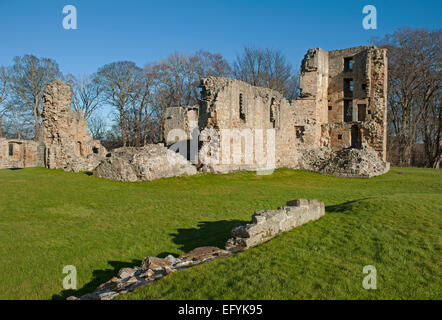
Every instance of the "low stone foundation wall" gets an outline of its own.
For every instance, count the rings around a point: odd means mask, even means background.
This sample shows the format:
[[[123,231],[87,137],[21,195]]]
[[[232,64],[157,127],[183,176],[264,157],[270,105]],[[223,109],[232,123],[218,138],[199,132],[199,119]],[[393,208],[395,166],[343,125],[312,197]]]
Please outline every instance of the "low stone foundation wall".
[[[269,240],[281,233],[292,229],[313,220],[317,220],[325,214],[325,207],[323,202],[315,200],[297,199],[299,200],[288,201],[287,206],[281,207],[277,210],[268,210],[256,211],[252,217],[252,222],[244,226],[239,226],[232,230],[232,234],[233,238],[229,239],[226,245],[226,249],[230,251],[239,251],[247,249]]]
[[[255,212],[252,217],[252,223],[234,228],[232,231],[233,238],[227,241],[226,250],[211,246],[197,248],[176,258],[172,255],[162,258],[147,256],[139,267],[127,268],[121,268],[117,276],[99,286],[94,292],[83,295],[80,298],[73,296],[66,298],[69,300],[110,300],[119,295],[125,294],[138,288],[152,283],[161,279],[171,273],[205,263],[221,257],[226,257],[254,246],[269,240],[279,234],[306,223],[313,220],[317,220],[325,214],[325,210],[324,203],[316,200],[312,200],[298,199],[299,200],[288,201],[286,206],[282,207],[277,210],[265,210]]]
[[[72,296],[67,298],[67,300],[111,300],[115,297],[134,290],[135,289],[155,282],[171,273],[211,261],[219,257],[232,255],[229,251],[224,250],[214,247],[200,247],[191,251],[176,258],[171,255],[164,258],[152,257],[149,256],[144,259],[141,266],[132,268],[121,268],[117,276],[99,286],[94,292],[83,295],[79,298]]]

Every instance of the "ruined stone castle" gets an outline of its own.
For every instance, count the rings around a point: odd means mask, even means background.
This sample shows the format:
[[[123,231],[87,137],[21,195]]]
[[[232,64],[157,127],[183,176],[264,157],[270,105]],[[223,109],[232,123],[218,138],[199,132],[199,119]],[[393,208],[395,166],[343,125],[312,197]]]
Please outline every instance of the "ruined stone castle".
[[[275,159],[275,167],[299,168],[337,176],[353,176],[368,177],[385,173],[390,168],[386,160],[387,82],[387,63],[386,50],[373,47],[363,46],[340,50],[328,51],[320,49],[309,49],[302,62],[300,80],[300,98],[289,102],[279,92],[267,88],[255,87],[241,81],[231,79],[210,77],[201,80],[201,98],[198,106],[171,108],[167,111],[167,120],[166,131],[170,128],[180,128],[187,131],[190,140],[197,124],[199,131],[212,132],[207,140],[203,134],[200,138],[200,149],[217,158],[216,162],[203,164],[201,170],[211,172],[227,172],[260,169],[260,164],[256,162],[256,149],[248,152],[247,148],[255,142],[258,130],[266,146],[268,137],[264,133],[269,132],[273,135],[274,147],[270,149]],[[167,144],[176,142],[174,136],[166,132]],[[246,162],[243,155],[252,153],[251,161]],[[270,156],[267,149],[263,147],[260,151],[266,157]]]
[[[183,142],[197,146],[199,157],[183,154],[190,161],[177,159],[175,154],[171,165],[169,160],[173,152],[160,145],[150,145],[139,148],[122,149],[109,153],[88,134],[86,123],[81,113],[70,109],[71,90],[69,86],[59,81],[49,84],[44,95],[44,118],[38,141],[10,140],[0,138],[0,168],[16,168],[37,166],[77,171],[95,170],[97,176],[127,181],[150,180],[171,175],[167,166],[171,166],[172,175],[195,173],[194,166],[203,172],[223,173],[244,170],[270,169],[261,159],[272,159],[273,168],[283,167],[307,170],[331,175],[349,177],[369,177],[382,174],[389,170],[389,165],[386,161],[387,81],[387,63],[386,50],[367,46],[330,51],[319,49],[309,49],[302,62],[300,80],[300,97],[289,102],[276,90],[252,86],[239,80],[211,77],[200,79],[201,97],[197,106],[167,108],[165,116],[164,133],[166,146],[172,146]],[[173,133],[179,128],[186,135],[178,137]],[[205,157],[217,161],[202,161]],[[155,168],[159,165],[163,165],[162,171]]]
[[[72,93],[71,86],[60,81],[55,81],[48,84],[43,96],[43,121],[41,125],[37,141],[9,139],[0,138],[0,168],[46,167],[52,169],[62,169],[76,172],[93,170],[106,154],[106,150],[97,140],[93,140],[88,132],[88,126],[81,111],[77,112],[71,109],[71,103]]]

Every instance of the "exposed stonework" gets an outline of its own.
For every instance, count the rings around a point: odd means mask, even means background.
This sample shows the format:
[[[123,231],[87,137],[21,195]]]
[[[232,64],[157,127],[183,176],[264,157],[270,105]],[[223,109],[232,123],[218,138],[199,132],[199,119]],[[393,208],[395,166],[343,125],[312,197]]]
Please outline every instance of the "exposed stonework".
[[[119,271],[118,276],[113,278],[105,283],[99,286],[94,292],[84,295],[79,298],[72,296],[66,299],[71,300],[110,300],[119,295],[132,291],[137,288],[150,284],[164,277],[171,273],[205,263],[213,260],[219,257],[225,257],[231,255],[231,252],[214,247],[200,247],[191,251],[176,258],[170,255],[165,258],[151,257],[146,257],[143,261],[140,267],[128,268],[123,268]]]
[[[220,257],[226,257],[247,249],[269,240],[277,235],[313,220],[317,220],[325,214],[325,210],[324,203],[316,200],[311,200],[299,199],[286,202],[287,206],[279,208],[278,210],[265,210],[255,212],[252,217],[252,223],[234,228],[232,231],[233,238],[229,240],[226,245],[226,250],[220,249],[216,247],[200,247],[178,257],[170,255],[164,258],[153,257],[149,256],[144,259],[140,267],[126,268],[120,269],[117,276],[104,283],[91,293],[86,294],[80,297],[70,296],[66,300],[110,300],[116,297],[152,283],[161,279],[171,273],[199,265],[211,261]]]
[[[51,169],[62,169],[76,172],[93,170],[106,154],[106,149],[102,146],[98,140],[93,140],[88,132],[88,126],[81,111],[77,112],[71,109],[72,90],[70,85],[66,84],[61,81],[55,81],[48,84],[43,97],[43,120],[40,132],[39,141],[44,150],[44,166]]]
[[[217,163],[211,163],[203,162],[202,171],[220,173],[244,170],[252,170],[265,168],[265,160],[272,156],[265,147],[262,148],[262,161],[254,161],[257,157],[254,141],[262,137],[263,146],[267,145],[267,129],[274,129],[275,122],[271,120],[271,111],[276,117],[276,111],[279,106],[287,103],[280,93],[270,89],[252,86],[238,80],[223,78],[210,77],[201,80],[200,88],[202,88],[199,115],[199,125],[200,131],[211,132],[207,137],[201,137],[202,145],[200,155],[217,158]],[[244,154],[250,154],[250,161],[244,160]],[[274,146],[278,147],[278,141]]]
[[[40,166],[38,154],[38,143],[34,141],[30,140],[10,139],[0,138],[0,169],[9,168],[16,168],[35,167]]]
[[[292,201],[288,201],[286,206],[278,208],[278,210],[266,210],[256,211],[252,217],[252,222],[244,226],[238,226],[232,230],[232,238],[227,241],[226,249],[233,252],[244,250],[269,240],[281,233],[287,231],[304,224],[310,221],[317,220],[325,214],[325,208],[324,203],[314,200],[299,199]]]
[[[187,135],[186,140],[190,139],[193,131],[198,128],[198,106],[173,107],[166,108],[165,113],[165,117],[164,134],[166,145],[168,146],[179,141],[179,137],[175,135],[173,130],[179,129],[180,130]]]
[[[387,72],[388,64],[386,54],[386,49],[365,46],[339,50],[329,51],[329,71],[328,104],[331,108],[328,112],[329,124],[325,126],[329,131],[328,140],[331,147],[338,149],[344,147],[358,147],[359,142],[364,141],[377,152],[380,158],[386,161],[387,96]],[[330,124],[340,124],[344,123],[348,126],[337,127]],[[352,85],[353,90],[349,91],[348,84]],[[342,140],[337,136],[342,134]],[[351,60],[351,69],[348,67]]]
[[[180,152],[203,172],[224,173],[245,170],[265,171],[283,167],[308,170],[332,175],[350,177],[372,177],[387,172],[390,166],[386,161],[387,85],[387,63],[386,50],[367,46],[330,51],[319,49],[309,49],[302,62],[300,78],[300,97],[292,101],[285,100],[279,92],[266,88],[255,87],[239,80],[211,77],[201,79],[201,97],[198,106],[172,107],[165,111],[164,135],[167,146],[186,146],[186,153]],[[0,168],[32,166],[42,166],[74,171],[89,171],[95,169],[105,155],[106,150],[88,134],[86,122],[81,112],[74,112],[70,107],[72,91],[70,87],[59,80],[48,85],[43,98],[44,116],[38,144],[18,142],[10,154],[8,142],[0,140]],[[148,146],[137,153],[133,149],[122,149],[114,152],[112,157],[102,161],[96,175],[124,181],[149,180],[183,174],[194,174],[194,168],[177,157],[172,157],[172,164],[164,156],[168,153],[160,147]],[[197,119],[199,132],[195,129]]]
[[[336,151],[333,151],[327,148],[321,147],[304,152],[300,161],[300,166],[306,170],[312,171],[328,175],[343,177],[354,177],[369,178],[375,176],[381,175],[389,171],[390,167],[390,164],[380,159],[376,151],[363,142],[361,148],[348,148]]]
[[[266,168],[265,162],[274,159],[274,168],[284,167],[309,170],[333,175],[353,177],[369,177],[387,172],[390,165],[386,164],[387,69],[386,50],[373,47],[363,46],[340,50],[328,51],[320,49],[310,49],[305,56],[301,68],[300,85],[301,93],[299,98],[290,102],[283,98],[280,93],[270,89],[255,87],[241,81],[224,78],[209,77],[201,80],[201,98],[199,106],[200,151],[201,171],[207,172],[224,173],[243,170],[262,170]],[[319,154],[326,148],[330,159],[352,153],[337,152],[346,149],[361,149],[364,143],[367,147],[358,154],[362,157],[374,150],[378,159],[373,166],[353,164],[346,165],[347,169],[331,165],[327,170],[323,170],[321,161],[306,160],[306,155]],[[181,110],[182,124],[187,118],[186,109]],[[345,161],[350,162],[357,161],[358,157],[346,156]],[[260,138],[263,142],[259,151],[256,146]],[[208,157],[214,161],[201,161]],[[274,146],[270,145],[274,140]]]
[[[94,171],[94,176],[123,181],[133,181],[152,180],[161,178],[185,175],[192,175],[197,173],[196,167],[179,154],[167,149],[163,144],[153,144],[144,146],[140,148],[128,147],[124,147],[116,149],[103,160]]]
[[[89,134],[87,124],[81,111],[77,112],[71,109],[72,87],[61,81],[55,81],[48,84],[43,96],[43,119],[38,136],[38,142],[27,140],[20,140],[0,138],[0,168],[46,167],[52,169],[62,169],[76,172],[93,170],[106,155],[106,150],[98,140],[93,140]]]

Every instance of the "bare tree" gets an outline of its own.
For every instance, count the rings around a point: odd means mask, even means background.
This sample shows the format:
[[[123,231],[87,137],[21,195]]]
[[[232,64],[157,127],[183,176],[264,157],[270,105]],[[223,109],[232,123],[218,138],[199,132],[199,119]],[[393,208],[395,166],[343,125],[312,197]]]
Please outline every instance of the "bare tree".
[[[121,130],[122,145],[127,146],[126,113],[127,109],[133,97],[135,88],[135,84],[139,78],[143,70],[134,63],[129,61],[118,61],[120,62],[115,62],[105,65],[99,69],[95,80],[99,85],[104,100],[116,109],[119,117],[119,122]]]
[[[0,137],[4,136],[3,135],[2,124],[2,120],[3,116],[6,111],[5,102],[9,93],[9,91],[10,73],[8,69],[4,67],[0,67]]]
[[[231,71],[229,64],[220,55],[198,50],[195,54],[188,55],[180,53],[174,53],[164,60],[149,64],[142,70],[132,62],[124,61],[111,63],[100,68],[93,80],[97,83],[104,101],[114,107],[121,134],[122,144],[127,145],[140,146],[144,144],[163,140],[164,116],[164,110],[169,107],[193,105],[197,103],[199,95],[198,85],[201,77],[210,76],[229,76]]]
[[[34,140],[38,140],[38,134],[42,112],[42,97],[48,83],[54,80],[62,78],[58,64],[53,60],[46,58],[38,58],[32,55],[25,55],[22,57],[15,57],[13,61],[11,81],[11,87],[16,107],[31,111],[34,119]]]
[[[101,107],[102,102],[101,95],[101,91],[102,89],[96,79],[97,79],[96,75],[88,76],[80,76],[76,77],[70,74],[67,77],[67,82],[72,85],[73,93],[72,106],[74,110],[79,111],[80,109],[83,113],[86,120],[89,119],[94,112]]]
[[[6,103],[5,110],[3,118],[3,127],[5,136],[10,138],[21,139],[30,139],[33,137],[35,128],[34,125],[34,119],[32,113],[25,109],[20,107],[12,100],[8,99]]]
[[[291,99],[296,98],[298,91],[298,75],[294,72],[292,67],[280,51],[264,48],[263,49],[249,46],[245,46],[243,53],[237,56],[233,66],[233,74],[234,78],[244,81],[252,85],[270,88],[278,91],[283,94],[286,98]]]
[[[232,75],[232,71],[231,67],[227,61],[219,54],[215,53],[211,53],[203,50],[200,50],[193,55],[192,54],[190,61],[196,65],[196,73],[192,76],[194,76],[192,99],[195,101],[192,104],[196,103],[199,97],[199,89],[198,87],[200,79],[206,77],[210,76],[221,77],[229,77]]]
[[[131,144],[135,146],[140,146],[153,141],[152,137],[150,136],[152,131],[151,129],[152,123],[154,87],[156,81],[157,81],[155,73],[149,71],[145,68],[144,72],[139,76],[134,84],[134,89],[129,105],[129,109],[127,115],[127,126],[130,136]]]
[[[438,167],[441,159],[441,116],[440,105],[442,80],[440,76],[442,59],[441,40],[442,31],[430,31],[423,29],[410,29],[404,28],[390,35],[386,35],[383,39],[374,41],[378,46],[386,48],[389,60],[388,99],[388,118],[389,152],[398,154],[397,165],[416,165],[417,147],[422,143],[424,148],[424,165]]]
[[[160,140],[163,140],[164,116],[164,110],[169,107],[175,107],[193,105],[198,102],[199,94],[198,84],[201,78],[209,76],[225,77],[231,75],[231,68],[225,59],[220,55],[200,50],[194,54],[188,55],[176,52],[172,54],[164,60],[156,63],[147,65],[148,72],[154,75],[156,79],[154,92],[153,111],[158,120],[160,129]]]
[[[106,132],[106,126],[107,128],[106,122],[102,116],[98,115],[94,115],[94,116],[89,117],[87,121],[89,130],[93,138],[93,139],[102,140],[104,139]]]

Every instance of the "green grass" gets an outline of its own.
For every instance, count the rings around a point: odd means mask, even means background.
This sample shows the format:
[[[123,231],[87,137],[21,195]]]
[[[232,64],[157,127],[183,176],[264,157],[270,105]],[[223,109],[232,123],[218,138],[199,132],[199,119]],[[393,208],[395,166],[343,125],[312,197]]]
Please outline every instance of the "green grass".
[[[145,256],[177,255],[199,246],[212,245],[223,248],[232,228],[238,223],[248,222],[255,210],[276,208],[295,198],[318,199],[326,203],[326,215],[320,219],[285,233],[264,244],[237,255],[175,273],[150,286],[139,289],[120,298],[127,299],[441,299],[442,185],[441,170],[408,168],[394,168],[386,175],[369,179],[335,178],[307,172],[284,169],[267,176],[257,176],[254,172],[223,175],[202,174],[190,177],[163,179],[151,182],[125,183],[91,177],[87,175],[40,168],[18,170],[0,170],[0,299],[57,299],[90,292],[116,274],[121,267],[138,265]],[[62,282],[65,275],[61,272],[65,265],[75,265],[78,273],[77,291],[63,291]],[[377,290],[365,290],[362,286],[364,265],[374,265],[377,269]]]

